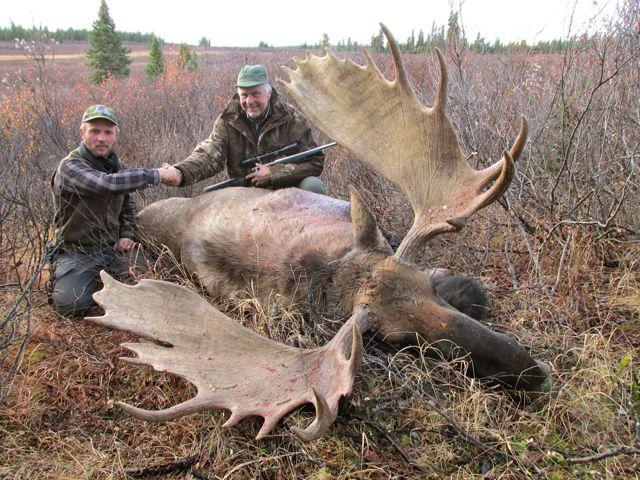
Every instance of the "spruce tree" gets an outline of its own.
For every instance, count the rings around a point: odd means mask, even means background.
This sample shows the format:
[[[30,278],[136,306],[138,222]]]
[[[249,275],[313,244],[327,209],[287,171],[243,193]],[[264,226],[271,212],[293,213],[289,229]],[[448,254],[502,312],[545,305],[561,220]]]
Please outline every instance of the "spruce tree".
[[[327,33],[323,33],[320,42],[320,47],[324,47],[326,48],[330,47],[330,42],[329,37]]]
[[[417,40],[416,45],[416,50],[419,52],[424,52],[425,46],[425,42],[424,33],[422,29],[420,29]]]
[[[122,46],[122,41],[116,32],[114,22],[110,16],[108,8],[105,0],[101,0],[101,3],[98,14],[98,19],[93,22],[93,30],[88,34],[88,39],[90,47],[86,54],[88,59],[87,65],[92,69],[89,79],[92,83],[99,83],[109,76],[121,77],[129,75],[129,65],[131,61],[127,54],[131,51]]]
[[[163,53],[158,38],[154,36],[151,42],[149,55],[150,59],[148,63],[145,68],[145,72],[149,81],[154,79],[165,72],[165,69]]]
[[[198,65],[197,64],[196,54],[183,42],[180,46],[177,60],[177,64],[180,69],[185,69],[189,71],[193,71],[197,70]]]
[[[373,51],[378,52],[383,52],[385,49],[385,41],[384,34],[382,28],[380,28],[379,31],[378,35],[371,38],[371,42],[370,46]]]

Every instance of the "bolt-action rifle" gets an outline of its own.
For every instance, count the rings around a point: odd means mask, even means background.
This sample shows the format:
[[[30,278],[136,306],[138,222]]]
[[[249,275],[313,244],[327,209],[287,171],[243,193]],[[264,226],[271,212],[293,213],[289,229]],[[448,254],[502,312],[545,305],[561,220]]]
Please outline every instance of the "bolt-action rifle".
[[[306,161],[307,158],[325,149],[335,146],[336,142],[331,143],[317,147],[301,152],[292,155],[286,156],[265,164],[265,166],[271,166],[280,164],[299,163]],[[204,188],[205,193],[233,186],[247,186],[250,182],[244,177],[236,177]],[[242,165],[254,165],[261,162],[266,158],[272,157],[294,148],[298,145],[294,143],[275,151],[246,159],[241,162]],[[255,167],[251,169],[251,173],[256,172],[259,168]]]

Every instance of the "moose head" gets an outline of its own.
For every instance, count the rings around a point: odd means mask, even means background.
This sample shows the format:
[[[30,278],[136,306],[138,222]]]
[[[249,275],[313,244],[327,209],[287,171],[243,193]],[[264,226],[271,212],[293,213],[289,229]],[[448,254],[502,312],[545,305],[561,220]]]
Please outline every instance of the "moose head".
[[[282,83],[313,123],[381,175],[393,182],[405,195],[414,209],[415,221],[395,253],[381,233],[374,218],[355,188],[351,187],[351,203],[291,188],[273,192],[254,188],[229,188],[190,199],[174,198],[157,202],[142,210],[139,220],[146,231],[173,251],[210,291],[233,296],[247,290],[250,284],[260,297],[275,291],[292,300],[321,295],[334,300],[351,317],[327,345],[314,349],[299,349],[271,341],[237,324],[186,288],[155,280],[143,280],[136,286],[124,286],[102,273],[105,288],[94,296],[106,314],[89,320],[160,341],[124,345],[139,355],[125,360],[183,376],[199,389],[195,398],[162,411],[148,411],[125,404],[119,406],[139,418],[162,421],[206,409],[221,408],[231,412],[227,427],[252,414],[266,419],[257,437],[265,437],[282,417],[306,402],[316,406],[316,419],[308,428],[293,431],[306,441],[321,436],[336,418],[339,397],[349,394],[363,354],[362,333],[371,330],[382,340],[402,345],[427,341],[449,358],[464,350],[470,357],[475,375],[490,378],[512,388],[538,391],[548,375],[547,366],[535,360],[511,337],[493,331],[453,306],[454,301],[438,293],[435,277],[415,266],[415,260],[435,235],[461,230],[471,215],[498,199],[508,187],[528,133],[524,117],[514,145],[492,166],[479,172],[468,166],[446,114],[447,72],[442,53],[436,51],[441,73],[434,106],[423,107],[410,86],[397,43],[383,25],[394,61],[397,79],[387,81],[368,55],[365,67],[330,54],[296,60],[296,70],[286,69],[291,81]]]

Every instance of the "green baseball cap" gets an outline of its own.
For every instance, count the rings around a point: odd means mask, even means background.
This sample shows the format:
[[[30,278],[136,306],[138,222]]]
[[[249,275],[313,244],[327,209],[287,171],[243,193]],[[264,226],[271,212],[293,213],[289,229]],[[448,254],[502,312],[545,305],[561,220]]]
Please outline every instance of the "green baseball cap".
[[[261,65],[247,65],[239,72],[237,80],[236,87],[251,87],[262,84],[269,84],[267,69]]]
[[[89,122],[98,119],[105,119],[115,124],[115,125],[119,125],[117,117],[114,111],[110,108],[103,105],[92,105],[87,108],[83,115],[82,119],[82,123]]]

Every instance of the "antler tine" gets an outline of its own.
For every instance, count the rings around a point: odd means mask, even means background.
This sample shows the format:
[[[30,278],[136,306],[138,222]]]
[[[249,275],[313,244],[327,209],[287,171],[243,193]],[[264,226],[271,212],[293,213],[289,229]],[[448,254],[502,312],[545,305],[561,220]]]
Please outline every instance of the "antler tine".
[[[318,392],[315,387],[312,387],[315,408],[316,410],[316,417],[310,425],[304,429],[296,427],[291,427],[291,431],[301,440],[306,442],[314,440],[319,438],[327,432],[337,417],[337,408],[335,413],[332,411],[323,395]]]
[[[434,109],[444,114],[446,110],[447,95],[448,83],[448,72],[445,61],[444,57],[440,49],[436,47],[435,50],[438,60],[440,68],[440,77],[437,95],[434,104]]]
[[[255,438],[256,440],[260,440],[266,437],[277,424],[281,420],[282,416],[274,416],[270,417],[266,417],[261,428]]]
[[[148,410],[133,406],[125,402],[116,402],[116,406],[133,416],[140,419],[148,421],[159,422],[168,421],[183,416],[202,411],[211,408],[211,405],[207,404],[206,400],[197,396],[186,401],[168,408],[160,410]]]
[[[521,124],[519,133],[510,150],[510,153],[514,161],[517,161],[526,144],[527,139],[528,135],[528,123],[525,116],[521,114]]]
[[[397,42],[387,27],[382,23],[380,23],[381,28],[388,41],[394,62],[397,77],[396,79],[407,95],[416,98],[408,78],[402,59],[400,50]]]
[[[419,102],[417,98],[414,90],[409,81],[401,54],[399,46],[396,40],[393,36],[388,28],[382,23],[380,23],[381,28],[389,44],[397,76],[397,80],[407,94]],[[440,49],[436,47],[435,50],[440,67],[440,79],[437,93],[433,108],[444,113],[446,106],[448,78],[448,73],[443,55]],[[365,51],[367,57],[371,64],[375,65],[372,60]]]
[[[408,95],[415,99],[416,102],[419,102],[414,90],[409,81],[401,54],[399,46],[397,42],[387,27],[383,23],[379,23],[388,41],[394,62],[398,81]],[[440,68],[440,77],[437,94],[434,103],[433,109],[445,114],[447,97],[448,73],[444,57],[441,50],[436,47],[435,50]]]
[[[482,208],[492,203],[504,194],[510,184],[515,172],[515,163],[510,152],[505,150],[503,154],[504,157],[501,166],[500,175],[491,187],[477,197],[473,210],[469,212],[469,215]]]
[[[222,426],[224,427],[222,428],[229,428],[236,425],[237,424],[244,418],[244,416],[236,411],[232,411],[230,416]]]
[[[521,123],[519,132],[514,142],[509,151],[511,159],[515,162],[518,160],[526,144],[528,135],[528,123],[525,116],[521,114]],[[487,183],[496,179],[500,175],[503,165],[499,161],[482,171],[487,175]],[[503,161],[505,161],[507,155],[503,155]]]

